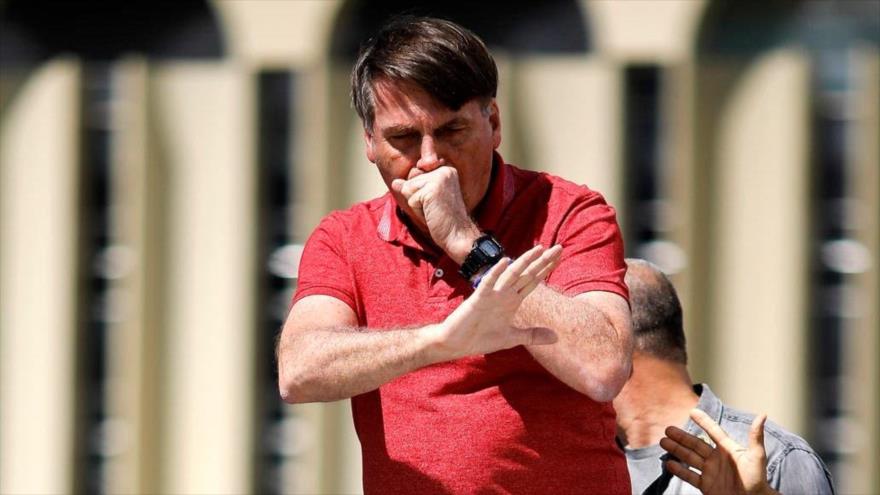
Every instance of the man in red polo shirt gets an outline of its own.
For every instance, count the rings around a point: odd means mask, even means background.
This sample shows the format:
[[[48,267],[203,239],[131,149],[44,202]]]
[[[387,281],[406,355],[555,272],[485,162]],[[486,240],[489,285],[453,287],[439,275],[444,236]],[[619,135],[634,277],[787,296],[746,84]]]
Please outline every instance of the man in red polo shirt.
[[[279,388],[285,400],[293,403],[350,398],[363,455],[364,489],[368,493],[630,493],[625,457],[615,443],[615,414],[610,402],[630,375],[632,340],[622,243],[614,212],[599,193],[548,174],[526,171],[505,163],[496,152],[501,140],[496,66],[481,40],[453,22],[423,18],[398,18],[365,44],[352,73],[352,101],[363,122],[366,151],[390,190],[383,196],[328,215],[310,236],[302,256],[297,293],[278,344]]]

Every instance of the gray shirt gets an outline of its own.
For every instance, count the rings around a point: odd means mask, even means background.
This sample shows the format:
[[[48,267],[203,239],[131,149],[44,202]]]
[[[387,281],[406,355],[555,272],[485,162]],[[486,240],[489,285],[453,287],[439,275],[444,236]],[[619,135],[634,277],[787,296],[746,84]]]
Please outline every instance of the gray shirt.
[[[783,494],[833,494],[834,490],[830,474],[825,465],[804,439],[767,420],[764,441],[767,457],[767,478],[771,487]],[[671,476],[668,485],[660,494],[700,494],[699,490],[676,477],[664,473],[661,458],[666,452],[657,444],[643,448],[635,449],[624,448],[631,478],[632,494],[641,495],[656,481],[664,475]],[[744,446],[748,445],[748,434],[754,415],[725,406],[706,384],[694,385],[694,390],[700,397],[697,407],[705,412],[720,425],[725,432],[738,443]],[[701,428],[689,419],[684,430],[714,445]]]

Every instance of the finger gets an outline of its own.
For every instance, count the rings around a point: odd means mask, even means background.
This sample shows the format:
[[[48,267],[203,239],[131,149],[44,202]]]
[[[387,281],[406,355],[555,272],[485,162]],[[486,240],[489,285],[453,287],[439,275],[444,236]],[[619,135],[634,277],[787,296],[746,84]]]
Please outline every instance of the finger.
[[[524,298],[537,288],[538,285],[540,285],[541,281],[536,279],[532,279],[528,284],[524,286],[517,289],[516,290],[519,295]]]
[[[425,185],[423,181],[413,179],[407,181],[402,185],[401,192],[405,197],[410,198],[417,194]]]
[[[528,290],[521,289],[520,292],[527,294],[533,290],[536,286],[545,281],[549,275],[559,264],[560,260],[557,258],[535,275],[533,282],[532,280],[533,287]]]
[[[760,448],[762,451],[764,448],[764,426],[768,415],[762,413],[755,417],[751,425],[749,435],[749,449]]]
[[[479,295],[493,289],[496,282],[501,274],[511,262],[510,258],[504,257],[497,263],[487,271],[480,281],[475,293]]]
[[[549,273],[559,264],[561,250],[554,248],[553,248],[544,251],[538,259],[534,261],[525,269],[520,278],[514,285],[514,289],[518,292],[526,295],[550,274]]]
[[[551,263],[543,268],[540,272],[536,274],[535,278],[540,281],[544,281],[549,275],[559,264],[561,260],[559,257],[556,257]]]
[[[711,455],[713,449],[714,448],[698,437],[687,432],[677,427],[671,426],[665,430],[666,436],[690,450],[696,452],[701,458],[705,458]]]
[[[717,445],[722,447],[726,450],[731,452],[742,447],[731,439],[726,433],[708,414],[701,410],[696,408],[691,410],[690,416],[695,423],[702,428]]]
[[[666,469],[675,476],[690,484],[699,490],[701,482],[701,476],[688,468],[679,462],[672,460],[667,460],[665,463]]]
[[[702,469],[704,464],[704,457],[697,453],[696,451],[669,437],[665,437],[660,440],[660,446],[665,450],[688,465],[694,466],[698,469]]]
[[[508,269],[500,276],[496,289],[501,290],[514,286],[522,278],[523,273],[530,264],[540,257],[544,250],[543,246],[537,245],[524,253],[512,263]]]
[[[407,203],[411,209],[421,215],[423,208],[422,203],[423,203],[421,195],[416,194],[408,195],[404,192],[403,194],[406,199],[407,197]]]

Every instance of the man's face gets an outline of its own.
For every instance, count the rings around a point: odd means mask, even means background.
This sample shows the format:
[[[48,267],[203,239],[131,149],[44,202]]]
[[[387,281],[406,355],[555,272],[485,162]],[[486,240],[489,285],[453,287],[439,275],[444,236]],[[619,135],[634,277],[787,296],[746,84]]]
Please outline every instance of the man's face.
[[[374,84],[375,105],[373,128],[364,130],[367,158],[376,165],[390,191],[393,179],[407,180],[445,165],[457,169],[463,199],[469,213],[475,208],[487,191],[490,178],[493,152],[501,143],[499,112],[494,99],[486,105],[474,98],[456,111],[447,108],[419,87],[411,83],[381,79]],[[413,219],[413,214],[405,199],[394,193],[399,206]]]

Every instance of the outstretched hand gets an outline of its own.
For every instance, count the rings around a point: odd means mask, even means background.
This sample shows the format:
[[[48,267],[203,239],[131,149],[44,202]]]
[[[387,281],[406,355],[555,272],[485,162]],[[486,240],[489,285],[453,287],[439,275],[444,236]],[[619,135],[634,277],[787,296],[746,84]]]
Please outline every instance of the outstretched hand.
[[[689,416],[706,432],[716,445],[713,447],[701,439],[679,428],[671,426],[666,429],[666,436],[660,442],[661,447],[677,458],[666,462],[666,468],[674,475],[697,488],[706,495],[721,494],[768,494],[777,493],[768,485],[766,477],[766,453],[764,447],[764,424],[767,418],[765,414],[757,416],[753,421],[750,429],[748,447],[743,447],[727,435],[725,431],[702,410],[694,409]],[[688,466],[695,468],[701,472],[693,472]]]
[[[524,299],[546,278],[559,262],[562,249],[558,245],[548,249],[537,245],[512,262],[509,258],[502,259],[485,274],[475,292],[450,314],[444,322],[437,327],[439,333],[438,345],[449,360],[465,356],[492,352],[520,345],[553,344],[557,339],[556,334],[548,328],[518,328],[511,325],[513,318]]]

